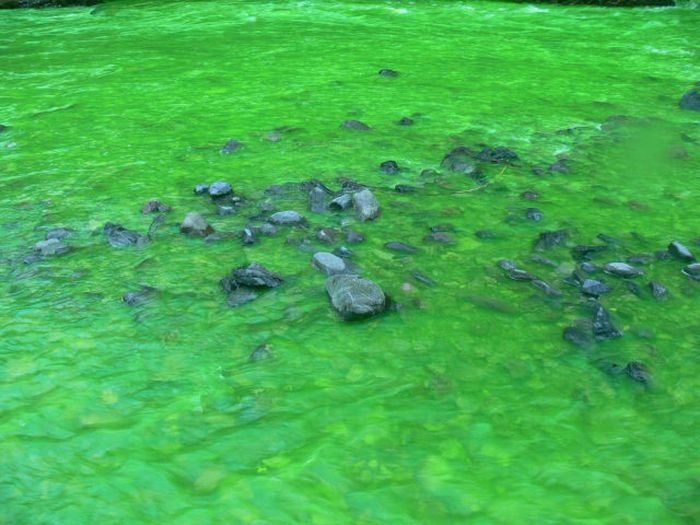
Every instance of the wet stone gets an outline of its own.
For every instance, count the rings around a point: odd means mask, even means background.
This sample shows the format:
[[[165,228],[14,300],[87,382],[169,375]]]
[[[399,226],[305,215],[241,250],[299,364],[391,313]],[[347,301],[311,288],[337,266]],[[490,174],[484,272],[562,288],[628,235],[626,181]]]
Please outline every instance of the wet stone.
[[[410,126],[414,124],[414,120],[408,117],[402,117],[397,123],[402,126]]]
[[[544,218],[544,213],[540,210],[537,208],[527,208],[525,214],[526,218],[535,222],[539,222],[543,220]]]
[[[207,184],[197,184],[194,189],[194,193],[197,195],[203,195],[208,194],[209,189],[209,185]]]
[[[547,250],[563,244],[567,242],[569,235],[567,230],[557,230],[555,231],[545,231],[540,234],[535,244],[535,249],[540,250]]]
[[[560,159],[555,162],[549,166],[548,171],[554,173],[570,173],[571,169],[568,159]]]
[[[252,245],[258,242],[257,237],[253,229],[249,228],[244,228],[241,233],[241,237],[243,245]]]
[[[206,237],[214,233],[214,229],[210,226],[201,214],[192,212],[187,214],[180,227],[181,234],[182,233],[193,236]]]
[[[700,91],[694,89],[685,93],[682,97],[679,102],[679,106],[681,109],[688,110],[696,111],[700,112]]]
[[[257,346],[250,355],[248,360],[251,362],[258,362],[271,359],[275,356],[274,355],[269,345],[265,344]]]
[[[350,243],[351,244],[356,244],[364,242],[365,238],[366,237],[362,234],[356,231],[351,230],[347,232],[346,237],[346,242]]]
[[[603,340],[621,337],[623,335],[621,331],[615,327],[609,313],[601,304],[597,303],[594,305],[593,320],[593,334],[597,340]]]
[[[165,213],[171,211],[171,207],[163,203],[159,200],[154,198],[146,202],[141,209],[141,214],[161,213]]]
[[[395,241],[391,241],[384,244],[384,247],[390,250],[399,252],[413,254],[411,253],[416,253],[420,250],[418,248],[401,242]]]
[[[347,271],[347,266],[343,259],[331,253],[325,252],[318,252],[313,255],[312,262],[313,266],[327,275],[332,275],[344,273]]]
[[[461,146],[452,150],[442,159],[441,166],[451,171],[470,175],[477,172],[477,167],[472,158],[473,154],[472,149]]]
[[[308,192],[308,206],[310,211],[314,213],[323,213],[326,211],[331,200],[331,196],[322,186],[313,186]]]
[[[232,186],[226,182],[215,182],[208,187],[208,192],[211,197],[222,197],[233,194]]]
[[[633,380],[648,386],[653,383],[653,378],[650,371],[643,363],[636,361],[630,361],[624,369],[624,373]]]
[[[484,162],[497,163],[511,163],[519,160],[518,154],[506,147],[498,146],[500,147],[488,147],[484,149],[476,155],[477,159]]]
[[[130,246],[141,246],[145,243],[146,238],[135,231],[129,230],[118,224],[108,223],[103,227],[103,232],[105,235],[110,246],[117,248],[122,248]]]
[[[517,263],[511,260],[507,259],[503,259],[498,261],[497,265],[502,269],[506,271],[508,271],[513,270],[518,268]]]
[[[682,273],[687,276],[696,281],[700,281],[700,263],[693,263],[688,265],[682,269]]]
[[[39,255],[44,256],[51,256],[62,255],[70,251],[71,247],[62,243],[61,240],[53,238],[51,239],[40,241],[36,243],[34,249]]]
[[[613,275],[624,277],[634,277],[638,276],[643,275],[643,271],[640,270],[626,263],[622,262],[612,262],[604,265],[603,270],[607,273]]]
[[[366,124],[358,120],[351,119],[349,120],[345,120],[341,125],[342,128],[355,130],[362,131],[368,131],[372,128]]]
[[[415,270],[411,274],[415,280],[419,282],[428,286],[436,286],[437,282],[430,278],[430,277],[419,271]]]
[[[532,285],[544,292],[547,295],[555,297],[559,297],[563,294],[556,288],[547,282],[541,279],[532,279],[531,281]]]
[[[636,283],[632,281],[626,281],[626,286],[629,292],[636,296],[641,296],[642,291],[641,290],[640,286]]]
[[[593,297],[597,297],[604,294],[609,293],[611,290],[610,286],[603,282],[598,280],[592,279],[585,279],[581,284],[581,291],[586,295]]]
[[[662,284],[656,281],[651,281],[649,284],[649,288],[652,294],[655,299],[666,299],[669,295],[669,290]]]
[[[382,289],[373,281],[355,276],[342,274],[329,277],[326,283],[326,290],[330,298],[332,306],[344,320],[352,320],[366,318],[383,312],[387,306],[387,298]]]
[[[220,154],[231,154],[236,152],[240,150],[243,146],[241,142],[235,139],[229,139],[220,150]]]
[[[598,271],[598,267],[594,264],[586,261],[587,262],[583,262],[579,265],[579,269],[587,273],[593,273],[597,271]]]
[[[684,261],[691,262],[695,260],[695,258],[691,251],[688,248],[678,241],[673,240],[668,247],[668,252],[676,258]]]
[[[535,281],[539,280],[537,276],[525,270],[516,267],[514,268],[506,269],[506,274],[510,279],[518,281]]]
[[[595,341],[591,330],[576,326],[566,327],[563,333],[563,338],[567,341],[581,348],[586,349],[592,347]]]
[[[140,290],[136,291],[128,292],[122,297],[122,301],[126,304],[130,306],[136,306],[145,303],[158,291],[154,288],[149,286],[143,286]]]
[[[399,72],[392,69],[384,68],[379,70],[378,74],[381,76],[390,77],[397,77],[399,76]]]
[[[389,160],[381,163],[379,167],[382,172],[386,174],[395,175],[393,174],[398,174],[400,170],[399,166],[397,162],[393,160]]]

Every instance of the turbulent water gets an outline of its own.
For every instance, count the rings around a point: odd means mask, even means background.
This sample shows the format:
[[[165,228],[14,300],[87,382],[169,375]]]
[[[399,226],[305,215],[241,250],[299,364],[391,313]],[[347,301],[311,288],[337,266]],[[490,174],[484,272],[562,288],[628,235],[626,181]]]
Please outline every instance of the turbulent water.
[[[216,523],[421,524],[700,523],[700,465],[697,460],[700,380],[700,285],[681,274],[682,261],[642,257],[638,294],[622,278],[595,273],[614,288],[600,300],[624,336],[581,349],[562,338],[564,328],[591,314],[586,298],[564,280],[576,267],[569,248],[577,244],[601,244],[600,232],[616,240],[592,259],[596,265],[663,250],[674,238],[699,253],[700,113],[679,110],[678,99],[700,79],[700,11],[688,8],[630,10],[542,7],[481,2],[212,2],[115,2],[96,8],[1,12],[0,22],[0,138],[0,524]],[[399,308],[364,322],[344,323],[329,307],[322,275],[311,266],[308,248],[328,250],[313,234],[319,226],[359,230],[367,241],[350,246],[362,274],[381,285]],[[263,192],[268,185],[317,179],[338,190],[340,176],[371,186],[384,208],[378,220],[359,224],[351,212],[311,214],[302,193],[269,198]],[[210,243],[178,233],[186,212],[202,212],[219,232],[239,232],[263,206],[299,210],[309,219],[308,229],[286,228],[250,247],[233,237]],[[287,282],[247,305],[230,309],[218,282],[233,268],[256,260],[282,275]],[[521,158],[513,164],[485,165],[481,182],[439,166],[445,153],[457,147],[508,146]],[[101,232],[108,221],[145,233],[151,222],[139,209],[152,196],[174,207],[152,241],[141,248],[112,249]],[[220,217],[210,199],[193,194],[196,183],[228,180],[247,202],[234,216]],[[51,227],[74,228],[71,253],[35,261],[26,258]],[[496,262],[509,258],[561,291],[561,297],[507,277]],[[567,229],[569,244],[537,253],[532,246],[541,231]],[[643,362],[655,378],[649,388],[608,366]],[[432,243],[423,239],[437,224],[451,224],[456,245]],[[127,306],[121,296],[145,285],[157,289],[143,305]],[[669,287],[670,298],[655,301],[647,288],[652,279]],[[388,251],[386,241],[403,241],[421,249],[412,255]],[[275,358],[251,363],[249,354],[266,342]],[[339,127],[345,119],[359,119],[373,128],[368,133]],[[381,173],[378,164],[391,158],[403,168],[397,176]],[[232,137],[245,146],[229,156],[218,151]],[[524,218],[531,206],[545,213],[541,223]],[[397,182],[418,187],[411,195],[394,192]],[[566,157],[569,173],[546,169]],[[438,283],[431,287],[414,279],[416,270]],[[398,78],[377,75],[381,67],[399,70]],[[541,195],[536,202],[520,197],[527,189]],[[396,125],[401,117],[414,118],[414,126]],[[297,127],[270,138],[271,129]]]

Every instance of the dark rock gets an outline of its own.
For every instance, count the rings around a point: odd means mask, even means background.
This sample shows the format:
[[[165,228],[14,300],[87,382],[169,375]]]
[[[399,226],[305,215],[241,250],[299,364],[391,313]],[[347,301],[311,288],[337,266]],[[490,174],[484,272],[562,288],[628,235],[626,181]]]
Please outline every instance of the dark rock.
[[[361,131],[367,131],[371,130],[370,126],[358,120],[351,119],[344,121],[340,126],[347,129],[351,129]]]
[[[250,362],[258,362],[271,359],[275,356],[268,344],[263,344],[259,346],[250,354],[249,359]]]
[[[225,182],[215,182],[208,187],[208,192],[211,197],[222,197],[233,194],[233,188],[229,183]]]
[[[258,242],[258,240],[253,229],[247,227],[242,230],[241,234],[241,238],[244,245],[252,245]]]
[[[689,91],[683,95],[679,102],[679,107],[685,110],[700,111],[700,91],[694,89],[694,90]]]
[[[207,184],[197,184],[194,189],[194,193],[197,195],[201,195],[208,194],[209,189],[209,185]]]
[[[318,252],[313,255],[312,262],[313,266],[327,275],[333,275],[347,272],[347,266],[343,259],[331,253],[325,252]]]
[[[594,264],[586,261],[587,262],[582,262],[579,266],[580,269],[585,272],[589,273],[593,273],[597,271],[598,271],[598,267]]]
[[[594,303],[593,322],[592,326],[594,335],[597,340],[603,340],[620,337],[623,335],[621,331],[615,327],[608,311],[599,303]]]
[[[314,213],[322,213],[326,211],[331,200],[331,193],[325,189],[325,186],[313,186],[308,192],[308,206],[310,211]]]
[[[666,299],[669,295],[669,290],[661,283],[654,281],[649,282],[649,287],[653,297],[656,299]]]
[[[489,230],[479,230],[475,232],[475,236],[480,239],[492,239],[496,238],[496,234]]]
[[[165,213],[170,211],[171,207],[162,203],[162,202],[157,199],[151,199],[145,203],[141,210],[141,214],[160,213]]]
[[[461,146],[450,151],[443,159],[441,163],[441,166],[451,171],[462,173],[469,175],[475,174],[478,170],[476,165],[472,159],[474,153],[471,149]]]
[[[229,154],[234,153],[240,150],[243,146],[243,144],[237,140],[233,139],[229,139],[224,145],[220,151],[221,154]]]
[[[329,277],[326,283],[326,290],[330,298],[333,308],[346,320],[361,319],[381,313],[386,309],[388,301],[385,294],[377,284],[369,280],[352,275],[341,274]]]
[[[244,287],[240,287],[233,290],[228,293],[227,298],[227,305],[233,308],[238,307],[251,302],[258,298],[259,296],[258,292],[250,288]]]
[[[626,281],[626,285],[628,290],[633,294],[637,296],[641,296],[641,290],[640,286],[636,283],[631,281]]]
[[[425,237],[426,241],[452,245],[455,244],[455,240],[453,236],[448,233],[444,232],[432,232]]]
[[[568,159],[560,159],[555,162],[549,166],[548,171],[555,173],[569,173],[571,170]]]
[[[526,200],[538,200],[540,196],[537,192],[530,190],[526,190],[520,194],[520,197]]]
[[[693,263],[688,265],[682,269],[682,273],[687,276],[696,281],[700,281],[700,263]]]
[[[397,162],[392,160],[388,160],[381,163],[379,167],[381,171],[387,174],[393,175],[398,174],[400,170],[399,166]]]
[[[502,269],[506,271],[509,271],[518,268],[517,263],[511,260],[505,259],[503,259],[498,261],[497,265]]]
[[[386,68],[379,70],[378,74],[381,76],[390,77],[395,77],[399,76],[399,72],[391,69],[387,69]]]
[[[394,188],[395,191],[399,193],[411,193],[416,192],[418,188],[417,187],[405,184],[397,184]]]
[[[275,288],[285,283],[282,277],[268,270],[258,263],[252,263],[247,266],[238,267],[232,271],[230,275],[221,280],[221,284],[225,291],[230,293],[237,288],[243,287],[258,288]]]
[[[541,280],[538,277],[531,273],[516,267],[517,268],[511,268],[506,270],[506,274],[510,279],[518,281],[532,281]]]
[[[286,211],[281,211],[273,214],[269,219],[272,224],[279,225],[297,225],[304,224],[306,221],[302,215],[295,211],[288,210]]]
[[[129,230],[118,224],[108,223],[104,226],[103,231],[109,244],[113,247],[118,248],[122,248],[130,246],[141,246],[145,244],[147,238],[134,231]]]
[[[415,280],[419,282],[428,286],[436,286],[437,284],[435,281],[423,273],[417,270],[410,273]]]
[[[395,241],[384,243],[384,247],[391,250],[400,252],[405,253],[416,253],[420,250],[418,248],[404,243]]]
[[[51,256],[62,255],[69,252],[71,249],[71,247],[62,243],[61,240],[53,238],[54,239],[50,239],[37,242],[34,248],[35,252],[42,256]]]
[[[226,205],[220,205],[218,206],[217,207],[217,214],[220,216],[227,216],[234,215],[236,211],[235,207]]]
[[[354,252],[348,248],[344,246],[337,247],[339,248],[334,249],[332,253],[337,256],[346,259],[352,258],[354,254]]]
[[[581,291],[586,295],[593,297],[599,297],[599,296],[610,292],[611,290],[610,286],[605,283],[604,282],[592,279],[585,279],[581,284]]]
[[[565,243],[568,239],[569,235],[567,230],[557,230],[555,231],[545,231],[540,234],[535,244],[535,249],[540,250],[547,250]]]
[[[643,363],[636,361],[630,361],[624,369],[625,374],[635,381],[643,384],[647,386],[651,385],[653,382],[653,378],[648,368]]]
[[[694,262],[695,258],[691,251],[685,246],[679,242],[674,240],[669,244],[668,248],[668,252],[675,257],[681,260],[689,262]]]
[[[195,236],[205,237],[214,233],[214,229],[210,226],[201,214],[192,212],[187,214],[180,227],[180,231],[185,234]]]
[[[586,349],[592,347],[595,342],[591,331],[577,326],[570,326],[565,329],[563,333],[563,338],[567,341],[581,348]]]
[[[517,154],[511,150],[505,147],[494,147],[496,148],[487,147],[477,154],[476,157],[479,161],[494,163],[511,163],[520,159]]]
[[[541,290],[545,292],[545,294],[551,296],[558,297],[562,295],[561,291],[545,281],[541,279],[532,279],[531,281],[532,285]]]
[[[122,298],[123,302],[130,306],[134,306],[139,305],[144,303],[158,291],[154,288],[149,286],[143,286],[140,290],[132,292],[127,292]]]
[[[74,230],[67,228],[55,228],[48,231],[45,235],[45,239],[48,240],[54,239],[58,240],[62,240],[68,238],[72,236],[74,232]]]
[[[403,117],[398,121],[398,125],[405,126],[410,126],[414,124],[414,120],[408,117]]]
[[[537,208],[527,208],[525,214],[527,219],[531,220],[535,222],[539,222],[544,219],[544,215],[542,211]]]
[[[622,262],[612,262],[604,265],[603,270],[607,273],[613,275],[624,277],[634,277],[638,276],[643,275],[643,271],[640,270],[626,263]]]
[[[331,210],[340,211],[345,210],[349,208],[353,205],[353,195],[350,193],[345,193],[338,196],[331,200],[329,207]]]
[[[360,220],[363,221],[372,220],[378,217],[380,213],[380,206],[378,201],[372,192],[368,189],[364,189],[353,194],[352,198],[354,207]]]
[[[338,231],[332,228],[322,228],[316,231],[316,235],[317,239],[323,243],[327,244],[331,244],[335,243],[338,235]]]
[[[578,245],[573,247],[571,251],[573,258],[578,261],[588,260],[591,256],[591,255],[605,251],[609,249],[609,245]]]
[[[363,242],[365,239],[364,235],[358,232],[351,230],[347,232],[346,237],[346,241],[351,244],[357,244]]]

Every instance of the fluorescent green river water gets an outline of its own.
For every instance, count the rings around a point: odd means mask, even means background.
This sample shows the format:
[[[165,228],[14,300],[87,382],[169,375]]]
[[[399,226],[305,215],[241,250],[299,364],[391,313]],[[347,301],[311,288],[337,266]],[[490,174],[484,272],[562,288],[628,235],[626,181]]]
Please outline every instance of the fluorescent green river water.
[[[561,337],[565,328],[591,315],[579,290],[563,281],[577,266],[570,249],[577,244],[602,244],[601,233],[617,240],[591,260],[597,265],[664,250],[673,239],[700,253],[700,113],[680,110],[678,101],[700,78],[700,10],[689,8],[617,10],[476,2],[253,2],[216,0],[196,2],[115,2],[95,8],[0,11],[0,123],[9,127],[0,134],[0,519],[2,524],[562,524],[700,524],[700,346],[700,284],[681,274],[685,262],[643,256],[636,294],[624,279],[594,272],[614,289],[599,299],[624,335],[583,350]],[[361,274],[379,283],[399,307],[371,319],[344,323],[329,305],[324,276],[309,263],[314,250],[333,250],[314,238],[317,227],[358,230],[367,240],[350,246]],[[263,191],[272,184],[318,179],[336,191],[343,176],[370,186],[384,209],[378,220],[360,224],[351,212],[312,214],[301,191],[271,197]],[[310,221],[307,229],[286,227],[248,247],[235,237],[207,243],[178,232],[187,212],[200,212],[222,234],[239,232],[264,206],[298,210]],[[281,274],[287,282],[247,305],[231,309],[218,283],[232,268],[256,261]],[[486,145],[510,147],[521,159],[511,164],[485,165],[482,184],[439,165],[456,145],[480,149]],[[146,234],[153,217],[140,214],[141,205],[154,196],[173,207],[150,244],[122,249],[109,247],[101,230],[108,221]],[[195,184],[228,181],[246,201],[233,216],[219,216],[210,200],[193,194]],[[72,228],[71,253],[37,260],[28,256],[50,228]],[[497,262],[509,258],[561,291],[559,297],[507,277]],[[532,248],[541,231],[568,230],[568,243],[539,253]],[[654,377],[651,386],[607,369],[641,361]],[[432,225],[451,224],[452,246],[425,241]],[[121,296],[146,285],[158,290],[141,305],[128,306]],[[260,344],[269,344],[274,358],[252,363],[248,356]],[[671,297],[656,301],[647,288],[651,280],[665,284]],[[420,248],[413,254],[392,252],[383,245],[397,240]],[[373,129],[365,132],[340,127],[346,119],[362,120]],[[532,172],[565,157],[571,170]],[[219,151],[230,137],[245,145],[230,156]],[[400,174],[381,173],[380,162],[397,160]],[[524,218],[532,206],[545,214],[539,223]],[[437,283],[429,287],[412,276],[417,270]],[[393,191],[397,183],[416,186],[414,194]],[[377,75],[383,67],[399,71],[397,78]],[[538,201],[523,199],[525,190],[539,193]],[[414,119],[412,127],[396,124],[402,116]],[[280,127],[299,128],[268,136]]]

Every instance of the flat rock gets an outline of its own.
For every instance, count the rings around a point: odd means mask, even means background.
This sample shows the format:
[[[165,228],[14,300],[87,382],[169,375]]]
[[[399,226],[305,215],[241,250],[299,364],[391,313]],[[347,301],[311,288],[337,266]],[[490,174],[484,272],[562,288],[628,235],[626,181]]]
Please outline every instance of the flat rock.
[[[366,318],[383,312],[387,305],[387,297],[381,288],[371,280],[352,275],[335,275],[328,278],[326,282],[326,290],[330,298],[333,307],[343,319],[350,320]]]
[[[75,231],[69,228],[55,228],[48,231],[45,235],[45,239],[48,240],[54,239],[61,240],[68,238],[72,236]]]
[[[473,160],[474,152],[470,149],[463,146],[455,148],[444,156],[441,162],[441,166],[451,171],[471,175],[477,172],[477,167]]]
[[[229,276],[225,277],[221,282],[222,287],[229,293],[236,289],[241,287],[260,288],[275,288],[285,283],[282,277],[270,271],[263,266],[257,263],[251,263],[251,264],[234,269]]]
[[[622,262],[612,262],[604,265],[603,270],[607,273],[613,275],[624,277],[634,277],[638,276],[643,275],[643,271],[629,264]]]
[[[684,245],[678,241],[673,240],[668,247],[668,252],[676,258],[685,261],[690,262],[694,262],[695,258],[691,251]]]
[[[563,333],[563,338],[567,341],[581,348],[586,349],[592,347],[595,341],[590,329],[586,329],[576,326],[570,326],[565,329]]]
[[[350,129],[354,130],[363,131],[368,131],[372,128],[366,124],[358,120],[351,119],[349,120],[345,120],[341,125],[342,128]]]
[[[440,231],[435,231],[437,232],[432,232],[425,237],[426,241],[438,243],[443,244],[452,245],[456,242],[453,236],[449,233]]]
[[[231,154],[236,152],[242,149],[243,145],[241,142],[235,139],[229,139],[220,150],[220,154]]]
[[[603,282],[598,280],[592,279],[584,279],[581,285],[581,291],[586,295],[593,297],[597,297],[606,293],[609,293],[611,290],[610,286]]]
[[[316,252],[312,258],[312,263],[315,268],[329,276],[332,275],[344,273],[348,270],[345,261],[341,258],[329,252]]]
[[[36,243],[34,248],[37,253],[43,256],[50,256],[61,255],[66,253],[70,251],[71,247],[62,243],[59,239],[52,238],[47,240],[40,241]]]
[[[136,232],[125,228],[120,224],[106,223],[102,231],[105,235],[110,246],[117,248],[122,248],[130,246],[143,246],[147,240],[147,238]]]
[[[400,242],[396,241],[391,241],[384,244],[384,247],[390,250],[399,252],[413,254],[411,253],[416,253],[420,250],[417,247]]]
[[[378,74],[381,76],[390,77],[395,77],[399,76],[399,72],[395,70],[386,68],[384,68],[379,70]]]
[[[220,181],[211,184],[208,188],[208,194],[213,197],[221,197],[233,194],[233,188],[229,183]]]

